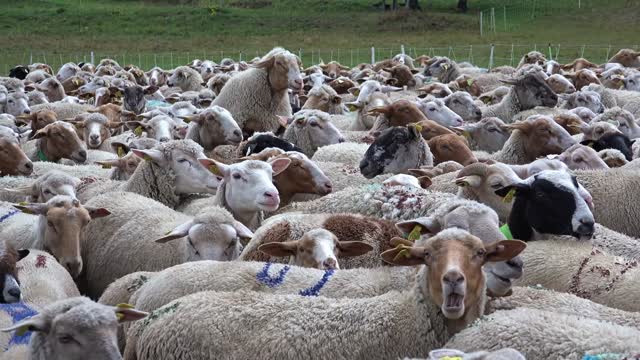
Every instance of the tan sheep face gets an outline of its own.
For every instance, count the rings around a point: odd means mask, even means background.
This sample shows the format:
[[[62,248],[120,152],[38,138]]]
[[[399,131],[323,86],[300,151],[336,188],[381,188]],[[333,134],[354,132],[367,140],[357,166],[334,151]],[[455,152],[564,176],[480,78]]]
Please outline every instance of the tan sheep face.
[[[299,153],[286,153],[274,158],[287,158],[291,160],[290,165],[282,172],[274,176],[274,181],[281,197],[281,206],[288,203],[290,195],[301,193],[312,194],[326,195],[332,192],[332,184],[330,180],[315,163],[306,157],[306,155]]]
[[[371,246],[363,242],[357,241],[338,241],[337,237],[332,233],[324,229],[314,229],[304,234],[302,238],[296,241],[274,242],[261,245],[259,250],[273,256],[291,256],[293,264],[303,267],[325,270],[332,269],[339,269],[338,256],[356,256],[361,255],[371,250]]]
[[[454,134],[454,132],[443,126],[431,120],[423,120],[418,123],[421,127],[420,133],[425,140],[429,140],[438,136],[443,135]]]
[[[18,142],[12,139],[8,139],[4,137],[0,137],[0,176],[27,176],[31,174],[33,170],[33,164],[19,146]]]
[[[42,139],[41,146],[41,150],[47,157],[49,161],[56,161],[62,158],[70,159],[78,163],[83,163],[86,161],[87,153],[83,143],[78,136],[75,129],[72,125],[59,121],[57,121],[46,126],[37,132],[33,139]]]
[[[434,165],[448,161],[454,161],[464,165],[468,165],[478,161],[474,154],[471,151],[465,138],[457,135],[442,135],[429,140],[428,143],[429,147],[434,157]]]
[[[430,297],[440,308],[445,317],[449,319],[460,319],[482,299],[486,280],[481,268],[486,262],[504,261],[508,260],[519,254],[525,248],[525,243],[515,240],[504,240],[486,245],[478,238],[463,230],[457,229],[446,229],[434,237],[426,241],[423,246],[400,246],[384,252],[382,256],[385,261],[395,265],[427,265],[427,282],[426,287]]]
[[[571,137],[569,133],[548,116],[534,115],[519,123],[512,124],[508,126],[511,129],[520,131],[525,135],[523,139],[525,143],[524,147],[527,151],[529,161],[533,161],[537,158],[552,154],[557,154],[561,153],[568,148],[576,143],[576,140]]]
[[[417,105],[407,100],[399,100],[386,106],[372,109],[369,113],[369,115],[383,114],[388,119],[390,127],[397,126],[406,126],[412,123],[423,121],[427,119]]]

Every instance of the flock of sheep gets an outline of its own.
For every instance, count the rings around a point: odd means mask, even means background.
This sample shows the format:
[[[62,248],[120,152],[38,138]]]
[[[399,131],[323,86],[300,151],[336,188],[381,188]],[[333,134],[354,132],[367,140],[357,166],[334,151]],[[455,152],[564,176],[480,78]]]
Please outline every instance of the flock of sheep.
[[[66,63],[58,71],[43,63],[15,67],[0,83],[0,318],[1,359],[320,359],[640,359],[640,191],[640,124],[640,52],[623,48],[602,66],[581,58],[563,65],[535,51],[525,54],[517,67],[486,69],[440,57],[398,55],[391,59],[350,68],[333,61],[305,68],[297,56],[279,47],[249,62],[195,60],[172,70],[142,69],[104,58],[99,64]]]

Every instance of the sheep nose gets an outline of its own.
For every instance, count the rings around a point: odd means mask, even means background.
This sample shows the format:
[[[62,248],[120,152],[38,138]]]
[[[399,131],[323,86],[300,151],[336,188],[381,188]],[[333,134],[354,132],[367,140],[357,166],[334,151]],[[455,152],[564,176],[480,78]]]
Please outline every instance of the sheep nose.
[[[27,109],[23,110],[23,113],[28,114],[32,113],[31,112],[31,110],[30,109]]]
[[[68,271],[71,276],[75,278],[79,275],[82,269],[82,262],[77,260],[69,260],[67,261],[63,261],[63,265]]]
[[[448,272],[443,276],[443,282],[444,282],[450,285],[455,286],[460,285],[465,280],[464,275],[457,271],[453,270],[452,270]]]
[[[480,116],[482,116],[482,112],[480,110],[476,110],[478,111],[475,111],[475,115]]]
[[[346,142],[345,141],[344,137],[340,137],[338,140],[339,144],[340,143]]]
[[[294,82],[297,88],[302,88],[303,86],[303,80],[301,79],[296,79]]]
[[[330,192],[332,191],[333,187],[332,188],[332,183],[330,182],[326,182],[324,185],[325,189]]]
[[[87,156],[87,152],[85,150],[81,150],[79,151],[79,155],[82,159],[86,160]]]
[[[331,258],[324,260],[323,265],[322,263],[324,269],[338,269],[338,265],[336,260],[332,258]]]
[[[168,142],[170,140],[169,137],[161,137],[159,140],[159,142]]]
[[[21,293],[19,288],[13,288],[8,290],[8,294],[15,298],[20,298]]]
[[[578,227],[576,232],[580,235],[589,237],[593,235],[594,231],[594,221],[590,219],[582,219],[580,220],[580,224]]]
[[[99,140],[99,135],[95,134],[91,134],[93,135],[90,135],[90,139],[95,141]]]
[[[33,170],[33,166],[32,162],[28,161],[30,162],[25,163],[24,166],[27,170]]]
[[[268,191],[263,194],[266,198],[275,198],[279,196],[277,193],[274,192],[270,192]]]
[[[523,260],[519,257],[515,257],[507,261],[506,262],[506,263],[508,266],[522,270],[523,266]]]

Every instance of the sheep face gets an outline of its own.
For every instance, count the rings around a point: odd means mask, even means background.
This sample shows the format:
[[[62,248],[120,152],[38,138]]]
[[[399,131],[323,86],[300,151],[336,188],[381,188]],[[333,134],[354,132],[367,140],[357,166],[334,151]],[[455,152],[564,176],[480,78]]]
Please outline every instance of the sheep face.
[[[394,249],[386,251],[382,254],[383,260],[396,265],[427,265],[427,283],[422,285],[423,292],[428,292],[425,296],[439,305],[444,316],[449,319],[459,319],[485,299],[486,281],[482,266],[488,262],[507,261],[520,253],[526,246],[523,242],[516,240],[507,240],[497,241],[486,245],[478,238],[461,229],[447,229],[425,242],[423,246],[400,246]],[[406,256],[398,256],[399,251],[404,251]]]
[[[283,91],[288,88],[295,92],[301,91],[304,85],[300,70],[298,58],[293,54],[285,50],[279,49],[274,49],[259,62],[253,65],[258,68],[265,69],[269,74],[268,78],[272,88],[277,91]]]
[[[433,84],[426,85],[417,90],[427,93],[424,95],[420,95],[421,98],[426,96],[431,95],[437,98],[444,98],[452,94],[452,92],[450,88],[444,84],[440,83],[431,83]]]
[[[20,92],[16,92],[12,93],[8,93],[6,97],[5,108],[4,112],[12,115],[16,117],[23,114],[30,114],[31,112],[28,102],[28,97],[24,93]]]
[[[543,66],[547,60],[543,54],[537,51],[531,51],[523,56],[520,63],[519,68],[526,64],[532,64],[536,65]]]
[[[510,185],[495,192],[500,196],[506,196],[511,190],[515,191],[515,199],[508,223],[513,236],[525,240],[530,240],[536,238],[536,233],[541,234],[570,235],[583,240],[589,240],[594,232],[594,218],[588,204],[591,198],[590,194],[579,185],[576,178],[565,171],[546,170],[515,184]]]
[[[326,195],[332,192],[332,184],[330,180],[318,166],[315,162],[311,161],[306,155],[298,152],[288,152],[284,154],[276,156],[275,158],[287,158],[291,160],[291,164],[282,172],[273,178],[281,194],[285,188],[287,194],[308,193],[322,195]],[[288,202],[291,199],[286,199],[282,196],[282,203]]]
[[[321,64],[320,67],[324,73],[332,79],[336,79],[339,76],[345,71],[349,70],[349,68],[338,63],[338,62],[333,61],[329,63],[325,65],[326,64]]]
[[[558,97],[539,74],[535,73],[530,73],[514,80],[502,81],[508,84],[514,85],[514,90],[522,109],[530,109],[537,106],[554,107],[557,105]]]
[[[107,126],[107,118],[100,114],[93,114],[87,118],[84,122],[79,123],[75,126],[83,130],[83,137],[88,147],[88,148],[95,149],[99,148],[104,141],[111,136],[110,130]]]
[[[552,119],[548,116],[534,115],[521,122],[507,125],[507,128],[518,131],[523,135],[524,146],[527,150],[527,154],[531,161],[547,155],[560,153],[576,143],[569,133]]]
[[[149,85],[153,85],[159,87],[160,87],[166,84],[167,78],[167,73],[160,68],[156,67],[152,68],[147,74],[147,75],[149,79]]]
[[[24,80],[29,73],[29,69],[27,67],[23,66],[17,66],[13,68],[12,68],[9,73],[9,77],[16,78],[22,80]]]
[[[66,63],[61,67],[56,75],[57,80],[61,82],[65,81],[67,79],[76,75],[81,69],[74,63]]]
[[[471,151],[465,138],[454,134],[450,134],[448,135],[442,135],[431,139],[428,142],[429,147],[434,157],[434,165],[448,161],[454,161],[459,163],[462,165],[467,165],[478,161],[474,154]]]
[[[304,234],[301,239],[294,241],[274,242],[263,244],[259,247],[259,250],[269,255],[279,257],[292,256],[292,263],[298,266],[323,270],[334,269],[340,269],[338,261],[338,257],[358,256],[372,250],[372,246],[360,241],[339,241],[337,237],[329,231],[324,229],[314,229]]]
[[[567,79],[563,76],[559,74],[553,74],[547,78],[546,82],[556,94],[560,94],[567,93],[567,94],[574,93],[576,90],[575,86]]]
[[[143,87],[138,85],[126,86],[124,92],[123,109],[139,114],[143,112],[146,106],[146,102],[144,96],[152,94],[158,90],[157,86],[153,86]]]
[[[103,208],[83,207],[78,200],[67,196],[59,195],[54,197],[46,203],[30,203],[23,205],[16,205],[17,208],[28,214],[41,215],[38,219],[38,225],[40,229],[44,229],[44,235],[43,244],[69,272],[75,278],[81,273],[83,265],[80,253],[80,245],[82,233],[91,219],[102,217],[110,215],[109,211]]]
[[[587,108],[582,106],[581,106],[570,110],[569,112],[574,114],[576,115],[585,122],[588,123],[592,120],[597,116],[594,112]]]
[[[469,93],[465,92],[456,92],[456,93],[446,97],[444,100],[445,105],[451,110],[458,115],[465,121],[473,122],[480,121],[482,117],[482,113],[479,107],[475,103],[472,97]]]
[[[607,122],[601,121],[597,121],[590,124],[586,124],[580,127],[584,136],[584,140],[597,140],[606,134],[613,133],[622,133],[616,126],[617,125]]]
[[[147,132],[147,136],[155,139],[160,142],[166,142],[172,140],[177,126],[176,122],[170,117],[165,115],[154,116],[151,120],[145,122],[137,121],[131,121],[127,122],[127,125],[133,128],[141,128]]]
[[[636,73],[634,74],[624,78],[624,85],[626,90],[633,91],[640,91],[640,73]]]
[[[171,169],[175,175],[175,191],[176,195],[197,193],[210,193],[215,194],[218,187],[222,179],[220,176],[213,176],[197,159],[205,157],[201,147],[198,146],[199,151],[186,151],[174,145],[185,142],[189,142],[195,146],[196,144],[189,140],[179,140],[181,141],[170,142],[162,144],[155,148],[143,150],[137,149],[132,149],[135,155],[147,161],[151,161],[158,166]]]
[[[41,149],[46,155],[49,161],[55,161],[64,158],[70,159],[78,163],[85,163],[87,155],[86,150],[76,132],[75,128],[71,125],[60,121],[57,121],[46,126],[35,134],[34,139],[41,139]]]
[[[597,140],[587,140],[582,142],[582,144],[592,147],[595,151],[601,151],[607,149],[615,149],[621,152],[625,157],[627,161],[633,160],[633,153],[632,149],[633,143],[628,137],[622,134],[618,133],[609,133],[604,135]]]
[[[585,107],[589,109],[595,113],[602,113],[605,109],[600,96],[597,92],[588,90],[582,90],[568,95],[564,95],[563,98],[566,102],[566,108],[571,109],[578,107]]]
[[[60,172],[52,171],[38,178],[31,187],[29,195],[29,202],[46,203],[54,197],[58,195],[65,195],[75,199],[76,197],[76,187],[80,184],[80,180]]]
[[[292,125],[291,125],[299,135],[305,133],[308,140],[314,152],[320,147],[345,141],[340,132],[330,120],[330,117],[315,113],[315,111],[302,111],[295,115]]]
[[[626,67],[640,67],[640,52],[634,51],[630,49],[622,49],[612,57],[608,62],[611,63],[619,63]]]
[[[479,149],[490,152],[500,151],[510,136],[510,133],[505,123],[500,118],[490,117],[475,123],[466,123],[463,127],[457,128],[458,131],[462,131],[463,135],[472,139],[477,145]]]
[[[16,303],[22,300],[20,286],[18,282],[18,275],[16,267],[17,262],[29,254],[29,250],[23,250],[17,251],[8,244],[3,244],[0,247],[0,304]]]
[[[420,131],[422,136],[425,140],[429,140],[435,137],[442,135],[450,134],[454,134],[454,132],[443,126],[439,124],[434,121],[428,120],[423,120],[418,123],[421,127]]]
[[[594,149],[580,144],[576,144],[568,149],[557,157],[557,160],[561,161],[567,165],[569,169],[576,170],[605,170],[610,167],[602,160]]]
[[[228,110],[216,105],[205,110],[196,116],[188,117],[199,125],[198,131],[202,146],[207,150],[212,150],[215,146],[228,144],[233,145],[237,145],[243,140],[242,131]]]
[[[226,83],[231,77],[229,74],[224,73],[222,74],[217,74],[210,78],[207,83],[207,87],[211,90],[212,90],[215,95],[219,95],[222,89]]]
[[[0,176],[27,176],[31,174],[33,170],[33,164],[22,150],[17,140],[10,137],[0,136]]]
[[[41,129],[57,120],[56,113],[50,110],[42,110],[26,115],[21,115],[17,118],[26,122],[30,122],[30,126],[33,134],[34,134]]]
[[[121,158],[109,160],[101,161],[97,161],[96,163],[104,167],[109,168],[115,168],[119,169],[118,178],[113,178],[112,174],[112,179],[116,180],[125,181],[129,179],[133,174],[139,165],[143,160],[132,153],[130,153],[125,156]]]
[[[250,160],[231,165],[225,165],[209,159],[199,159],[203,165],[208,167],[215,173],[223,177],[225,190],[225,201],[234,213],[254,213],[258,211],[274,211],[280,206],[280,199],[278,190],[273,184],[273,174],[279,174],[289,166],[291,159],[275,159],[268,163],[260,161]]]
[[[320,87],[314,88],[310,91],[306,101],[302,107],[302,109],[313,109],[322,111],[331,114],[343,114],[342,98],[328,85],[321,85]]]
[[[253,236],[252,232],[241,223],[234,220],[229,223],[221,223],[217,221],[210,221],[211,217],[205,212],[194,220],[189,221],[176,227],[165,236],[155,241],[159,243],[165,243],[177,239],[186,238],[188,245],[188,261],[212,260],[217,261],[230,261],[237,258],[242,250],[242,246],[240,242],[240,238],[249,238]]]
[[[431,156],[428,146],[414,125],[407,127],[392,127],[385,130],[379,135],[367,150],[363,158],[360,163],[360,171],[363,176],[369,179],[381,174],[388,173],[405,173],[408,169],[417,168],[425,162],[425,159]]]
[[[463,118],[454,112],[446,106],[443,100],[439,99],[427,100],[418,101],[417,105],[418,107],[428,119],[432,120],[444,126],[448,127],[463,126]]]

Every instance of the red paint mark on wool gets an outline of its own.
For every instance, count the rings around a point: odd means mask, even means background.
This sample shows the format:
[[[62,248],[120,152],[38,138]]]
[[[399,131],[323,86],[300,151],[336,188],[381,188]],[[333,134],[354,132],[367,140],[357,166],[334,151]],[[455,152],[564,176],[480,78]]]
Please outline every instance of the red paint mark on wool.
[[[38,268],[45,268],[47,259],[46,256],[42,255],[38,255],[36,259],[36,265],[34,265]]]

